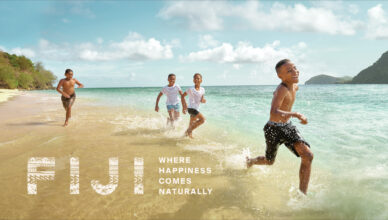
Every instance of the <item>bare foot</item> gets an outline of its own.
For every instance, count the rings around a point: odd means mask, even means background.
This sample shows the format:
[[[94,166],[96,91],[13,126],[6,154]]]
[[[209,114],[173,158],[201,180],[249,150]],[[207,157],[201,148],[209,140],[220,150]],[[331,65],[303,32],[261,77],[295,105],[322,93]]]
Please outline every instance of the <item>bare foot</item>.
[[[174,129],[175,128],[174,121],[173,119],[170,119],[169,123],[169,127],[172,129]]]
[[[253,163],[252,159],[248,158],[248,155],[246,158],[246,163],[247,169],[251,167],[253,164]]]
[[[185,135],[186,136],[187,136],[192,139],[193,139],[192,132],[193,131],[186,130]]]
[[[65,127],[68,125],[68,121],[65,121],[64,125],[62,126]]]

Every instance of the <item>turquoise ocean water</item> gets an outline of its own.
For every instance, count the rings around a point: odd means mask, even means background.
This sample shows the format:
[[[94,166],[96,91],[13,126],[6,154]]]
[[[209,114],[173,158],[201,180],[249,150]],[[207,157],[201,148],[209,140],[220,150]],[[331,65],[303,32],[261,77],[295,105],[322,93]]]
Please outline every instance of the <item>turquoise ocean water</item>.
[[[292,119],[306,140],[310,143],[314,156],[309,199],[303,203],[294,202],[291,197],[288,204],[298,212],[320,211],[336,219],[388,219],[388,85],[301,85],[292,111],[303,113],[309,120],[308,125],[301,125],[297,120]],[[269,118],[269,113],[273,92],[276,86],[203,86],[206,90],[205,97],[208,103],[201,105],[200,110],[206,118],[206,123],[197,130],[195,135],[206,139],[209,144],[224,147],[224,153],[220,158],[233,166],[235,159],[234,155],[238,155],[249,150],[252,156],[262,155],[265,149],[263,127]],[[140,109],[157,118],[168,115],[165,108],[165,95],[159,105],[161,112],[157,113],[153,111],[156,97],[161,88],[88,88],[77,90],[77,100],[84,99],[93,105],[116,106]],[[276,164],[281,162],[285,166],[299,166],[299,160],[284,147],[281,147]],[[292,175],[297,182],[297,172],[290,172],[285,175]],[[185,115],[180,123],[187,123],[189,117]],[[56,93],[53,91],[42,91],[46,93]],[[150,122],[149,127],[155,126]],[[289,187],[290,194],[293,189]]]

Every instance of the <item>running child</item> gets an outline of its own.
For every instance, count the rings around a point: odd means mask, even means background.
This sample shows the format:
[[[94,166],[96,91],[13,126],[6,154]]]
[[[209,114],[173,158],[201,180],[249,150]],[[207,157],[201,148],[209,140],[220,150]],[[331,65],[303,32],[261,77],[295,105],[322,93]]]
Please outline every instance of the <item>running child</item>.
[[[159,108],[158,104],[161,97],[164,93],[167,97],[166,103],[169,116],[169,118],[167,118],[167,126],[170,122],[171,126],[173,126],[175,121],[179,118],[179,103],[178,94],[183,95],[182,91],[180,87],[180,86],[175,84],[176,79],[176,75],[172,73],[168,75],[168,80],[169,84],[167,86],[163,87],[156,99],[155,111],[158,112]]]
[[[310,149],[310,145],[304,140],[297,129],[289,120],[292,117],[298,118],[302,124],[307,124],[307,118],[303,115],[297,112],[292,112],[291,110],[295,100],[296,93],[299,88],[297,84],[299,80],[299,72],[293,63],[289,59],[285,59],[278,62],[275,68],[278,76],[282,81],[275,91],[272,101],[270,115],[270,119],[264,127],[264,130],[266,142],[266,149],[265,156],[259,156],[255,158],[246,158],[247,168],[251,167],[253,165],[272,165],[275,160],[278,148],[281,144],[285,144],[288,149],[298,157],[301,157],[301,162],[299,174],[299,190],[306,195],[310,178],[311,166],[313,158],[313,154]]]
[[[205,118],[199,111],[199,107],[200,103],[206,103],[206,101],[204,97],[205,91],[204,87],[199,87],[202,82],[202,75],[199,73],[195,73],[193,78],[194,86],[190,88],[189,87],[183,95],[182,94],[182,99],[183,113],[185,114],[187,110],[190,115],[190,121],[189,126],[185,133],[185,135],[191,137],[189,138],[193,138],[192,133],[194,129],[201,125],[205,122]],[[189,96],[189,102],[188,109],[185,99],[186,94],[187,95]]]
[[[73,104],[74,104],[76,96],[74,86],[76,84],[77,84],[79,89],[84,87],[82,83],[80,83],[77,79],[73,78],[73,72],[71,69],[67,69],[66,68],[65,73],[66,78],[60,80],[57,86],[56,90],[60,93],[62,94],[61,98],[63,106],[66,111],[66,117],[65,122],[63,126],[67,126],[69,118],[71,118],[71,109]],[[62,91],[61,89],[62,86]]]

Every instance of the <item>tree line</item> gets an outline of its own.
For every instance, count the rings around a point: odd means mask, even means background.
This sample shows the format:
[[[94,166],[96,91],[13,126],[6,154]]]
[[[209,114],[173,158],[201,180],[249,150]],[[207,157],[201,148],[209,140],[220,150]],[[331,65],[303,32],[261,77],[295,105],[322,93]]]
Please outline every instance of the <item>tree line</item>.
[[[50,71],[44,68],[43,64],[39,62],[34,64],[31,60],[24,56],[20,56],[0,51],[0,88],[15,89],[53,89],[53,84],[56,80],[56,76]]]

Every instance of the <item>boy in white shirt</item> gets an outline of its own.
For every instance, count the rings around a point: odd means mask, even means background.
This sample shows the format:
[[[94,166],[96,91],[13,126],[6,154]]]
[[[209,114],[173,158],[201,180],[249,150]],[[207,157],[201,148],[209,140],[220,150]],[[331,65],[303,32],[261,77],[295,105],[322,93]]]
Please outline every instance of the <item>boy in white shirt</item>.
[[[168,75],[168,80],[169,84],[167,86],[163,87],[158,96],[156,100],[155,111],[158,112],[159,108],[158,104],[161,96],[164,94],[168,97],[166,102],[167,108],[169,114],[169,118],[167,118],[167,124],[171,123],[172,127],[174,122],[174,121],[178,119],[179,117],[179,104],[178,93],[182,96],[183,94],[181,89],[180,86],[175,84],[176,78],[175,74],[172,73]]]
[[[183,94],[181,100],[182,98],[183,113],[185,114],[187,110],[190,115],[190,123],[188,129],[187,129],[185,134],[191,138],[193,138],[192,135],[192,131],[205,122],[205,118],[199,111],[199,107],[200,103],[206,103],[206,101],[204,97],[205,91],[204,87],[199,87],[202,82],[202,75],[199,73],[195,73],[193,78],[194,86],[195,87],[188,88],[184,94]],[[189,104],[188,109],[185,99],[185,95],[189,95]]]

